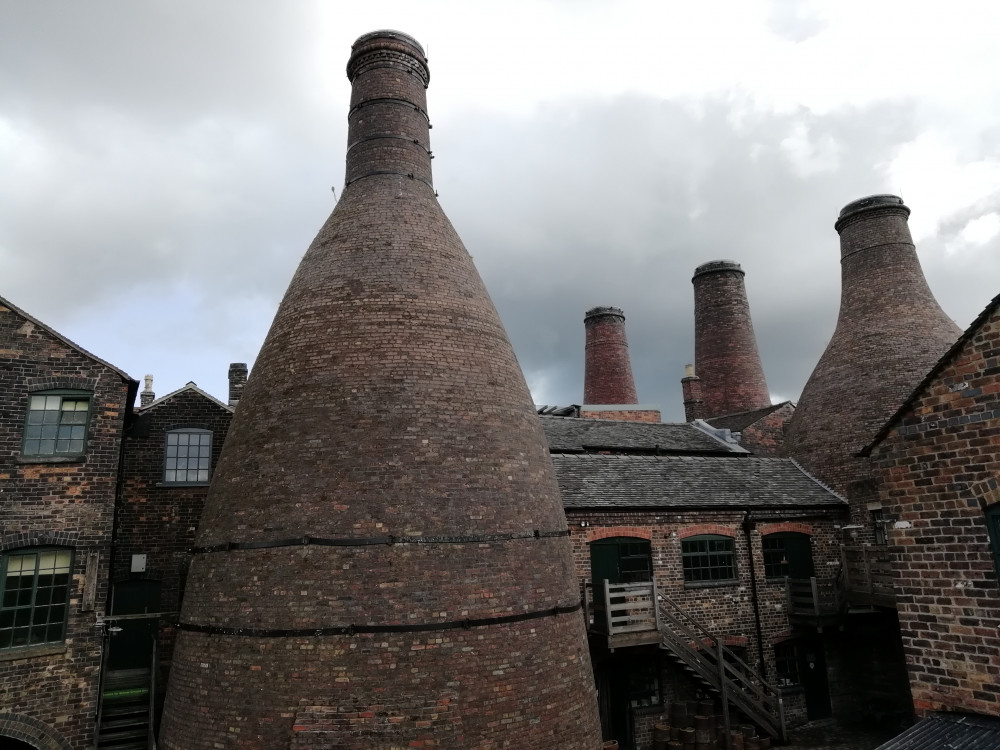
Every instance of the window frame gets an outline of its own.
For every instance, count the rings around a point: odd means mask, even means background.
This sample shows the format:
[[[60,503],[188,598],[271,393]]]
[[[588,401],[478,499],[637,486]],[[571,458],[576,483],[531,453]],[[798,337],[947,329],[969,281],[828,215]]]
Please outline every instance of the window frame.
[[[47,546],[11,549],[0,552],[0,654],[11,653],[23,650],[65,643],[69,617],[69,605],[73,590],[74,549],[66,547]],[[30,602],[26,605],[16,599],[14,605],[5,603],[10,601],[12,591],[19,592],[21,598],[29,589],[22,586],[12,590],[7,589],[11,562],[14,558],[34,556],[34,568],[30,588]],[[65,581],[48,585],[50,601],[39,603],[40,578],[44,575],[41,565],[44,555],[55,555],[51,576],[64,575]],[[27,641],[15,644],[16,629],[27,629]],[[53,604],[51,593],[61,589],[64,601]],[[33,634],[39,627],[46,630],[43,640],[32,640]],[[36,618],[43,608],[47,609],[45,623],[37,623]],[[28,613],[27,623],[18,621],[18,611]],[[59,555],[67,555],[65,565],[59,564]],[[57,628],[55,637],[48,637],[52,627]],[[10,643],[5,642],[8,631],[10,635]],[[7,612],[13,612],[8,624]]]
[[[805,546],[809,553],[807,571],[809,575],[802,575],[800,570],[799,575],[794,577],[805,579],[813,577],[815,573],[812,551],[812,535],[798,531],[780,531],[761,535],[761,551],[765,580],[769,582],[783,582],[785,578],[792,578],[792,567],[802,568],[797,564],[793,566],[789,558],[789,548],[784,541],[791,540]],[[781,542],[780,548],[769,546],[779,541]],[[777,563],[773,558],[777,553],[781,553]],[[795,548],[793,544],[791,557],[795,557]],[[774,573],[775,564],[779,572]],[[801,562],[801,558],[796,558],[796,562]]]
[[[163,467],[161,477],[162,484],[166,486],[205,486],[210,483],[212,471],[212,453],[214,446],[214,431],[200,427],[188,426],[174,428],[166,431],[164,437]],[[169,479],[169,472],[183,472],[188,475],[192,470],[186,466],[182,469],[178,469],[175,462],[174,468],[170,468],[171,459],[176,462],[181,458],[177,453],[181,445],[180,441],[171,447],[171,436],[183,435],[189,436],[194,435],[199,435],[199,448],[203,447],[202,440],[206,435],[208,439],[207,456],[203,457],[199,455],[197,458],[200,464],[202,458],[207,458],[206,475],[204,479],[197,478],[193,480],[189,478],[180,480],[175,477]],[[183,456],[185,461],[191,460],[190,454]],[[203,470],[199,466],[193,469],[199,472]],[[175,449],[174,455],[170,456],[171,448]],[[190,447],[190,443],[183,444]]]
[[[698,534],[681,539],[681,558],[684,583],[685,587],[698,587],[732,585],[739,582],[739,573],[737,564],[735,544],[735,537],[717,534]],[[725,556],[729,558],[728,564],[721,565],[717,564],[701,565],[697,567],[689,566],[689,561],[718,557]],[[727,571],[732,574],[728,577],[720,577],[713,575],[709,577],[692,577],[697,571]],[[686,550],[687,545],[707,543],[709,548],[702,550]],[[722,550],[710,549],[713,542],[727,542],[728,549]]]
[[[21,444],[21,458],[29,460],[46,461],[64,459],[77,459],[86,456],[88,445],[93,402],[93,392],[77,389],[47,389],[29,392],[26,405]],[[55,424],[57,429],[55,438],[43,438],[40,431],[38,437],[29,436],[36,427],[40,428],[46,426],[44,421],[46,412],[54,412],[59,415]],[[59,409],[32,409],[32,401],[38,398],[46,399],[59,398]],[[41,444],[35,452],[29,451],[29,443],[38,441],[39,445],[44,440],[54,440],[53,452],[40,452]],[[60,439],[79,441],[81,445],[79,450],[57,450]],[[81,428],[82,437],[59,438],[59,428],[69,426],[72,435],[73,428]],[[62,406],[65,401],[85,402],[86,409],[63,410]],[[85,413],[82,421],[62,421],[62,414],[77,414],[81,412]],[[38,412],[42,414],[42,421],[35,423],[31,415]]]
[[[775,680],[778,687],[783,690],[802,687],[802,677],[800,668],[801,656],[801,645],[799,641],[794,639],[789,639],[772,644],[775,663]]]

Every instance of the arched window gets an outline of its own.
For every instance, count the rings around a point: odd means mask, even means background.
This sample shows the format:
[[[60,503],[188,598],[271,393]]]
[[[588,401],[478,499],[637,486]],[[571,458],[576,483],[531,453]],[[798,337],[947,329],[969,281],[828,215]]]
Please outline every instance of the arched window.
[[[682,539],[682,558],[684,581],[691,584],[733,582],[737,580],[736,571],[734,541],[732,537],[717,535],[699,535]]]
[[[808,578],[814,576],[810,535],[797,532],[779,532],[765,535],[762,540],[765,576],[769,579],[775,579],[788,577],[797,579]]]
[[[16,549],[0,556],[0,650],[42,644],[60,642],[64,639],[70,588],[72,557],[71,550],[63,548]]]

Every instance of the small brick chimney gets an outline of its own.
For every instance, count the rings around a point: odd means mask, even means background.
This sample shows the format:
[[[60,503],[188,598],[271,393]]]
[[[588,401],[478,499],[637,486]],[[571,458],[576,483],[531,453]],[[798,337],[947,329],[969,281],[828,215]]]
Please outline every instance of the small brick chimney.
[[[625,328],[625,317],[623,311],[616,307],[594,307],[586,312],[584,321],[586,333],[585,358],[584,404],[634,404],[638,401],[632,373]]]
[[[246,363],[231,363],[228,372],[229,394],[228,402],[229,406],[235,407],[238,403],[242,396],[243,391],[248,379],[248,368]]]
[[[148,374],[144,376],[144,388],[140,394],[140,408],[147,406],[155,400],[155,393],[152,389],[153,379],[153,374]]]
[[[695,371],[700,379],[704,418],[708,418],[748,411],[769,406],[771,402],[755,338],[744,282],[745,273],[737,262],[718,259],[698,266],[692,279],[695,299]]]
[[[704,402],[702,397],[701,378],[695,374],[695,368],[693,364],[686,364],[685,369],[685,377],[681,380],[684,402],[685,420],[689,422],[704,418]]]

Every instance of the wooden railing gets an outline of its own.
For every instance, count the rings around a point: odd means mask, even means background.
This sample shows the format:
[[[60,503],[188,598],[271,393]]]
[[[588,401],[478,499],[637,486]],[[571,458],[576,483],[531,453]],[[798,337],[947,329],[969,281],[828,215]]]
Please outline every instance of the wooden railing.
[[[768,683],[754,670],[722,643],[720,639],[710,633],[695,619],[669,599],[660,597],[659,608],[661,643],[706,684],[720,695],[724,719],[728,728],[730,705],[734,706],[772,736],[783,741],[786,737],[783,702],[778,688]]]
[[[841,546],[841,557],[844,595],[851,606],[872,606],[895,607],[895,594],[891,561],[887,548],[883,546],[864,545],[851,547]]]
[[[805,579],[786,578],[786,597],[787,613],[789,618],[803,620],[816,624],[839,617],[843,611],[843,602],[837,579],[833,577],[827,578],[812,577]]]
[[[588,627],[591,631],[613,636],[630,633],[655,632],[657,627],[656,591],[654,582],[628,583],[614,583],[604,580],[599,582],[596,592],[592,582],[586,582],[584,601]]]

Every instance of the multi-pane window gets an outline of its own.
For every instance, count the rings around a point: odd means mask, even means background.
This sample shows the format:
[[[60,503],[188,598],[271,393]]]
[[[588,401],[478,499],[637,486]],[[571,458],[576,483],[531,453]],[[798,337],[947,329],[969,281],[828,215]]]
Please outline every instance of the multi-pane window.
[[[762,538],[762,545],[765,574],[767,578],[783,578],[789,576],[788,563],[785,547],[784,538],[778,535],[769,535]]]
[[[64,639],[69,594],[72,552],[64,549],[40,549],[28,551],[20,550],[0,557],[0,649],[58,642]]]
[[[795,641],[786,641],[774,645],[775,663],[778,687],[790,687],[800,684],[799,665],[799,651]]]
[[[888,541],[887,536],[887,522],[881,508],[874,508],[869,510],[873,531],[873,535],[874,543],[878,545],[886,545]]]
[[[208,483],[211,463],[212,437],[211,431],[191,428],[166,432],[166,449],[164,479],[165,483]]]
[[[801,579],[810,577],[814,574],[810,538],[808,534],[793,532],[779,532],[766,535],[762,538],[762,546],[765,574],[768,579],[775,579],[788,577]]]
[[[700,535],[682,540],[682,560],[685,583],[736,581],[736,576],[734,542],[733,538],[719,535]]]
[[[24,433],[23,454],[27,456],[43,456],[80,455],[84,453],[89,407],[89,396],[84,394],[54,393],[32,394],[29,398],[27,417]]]

